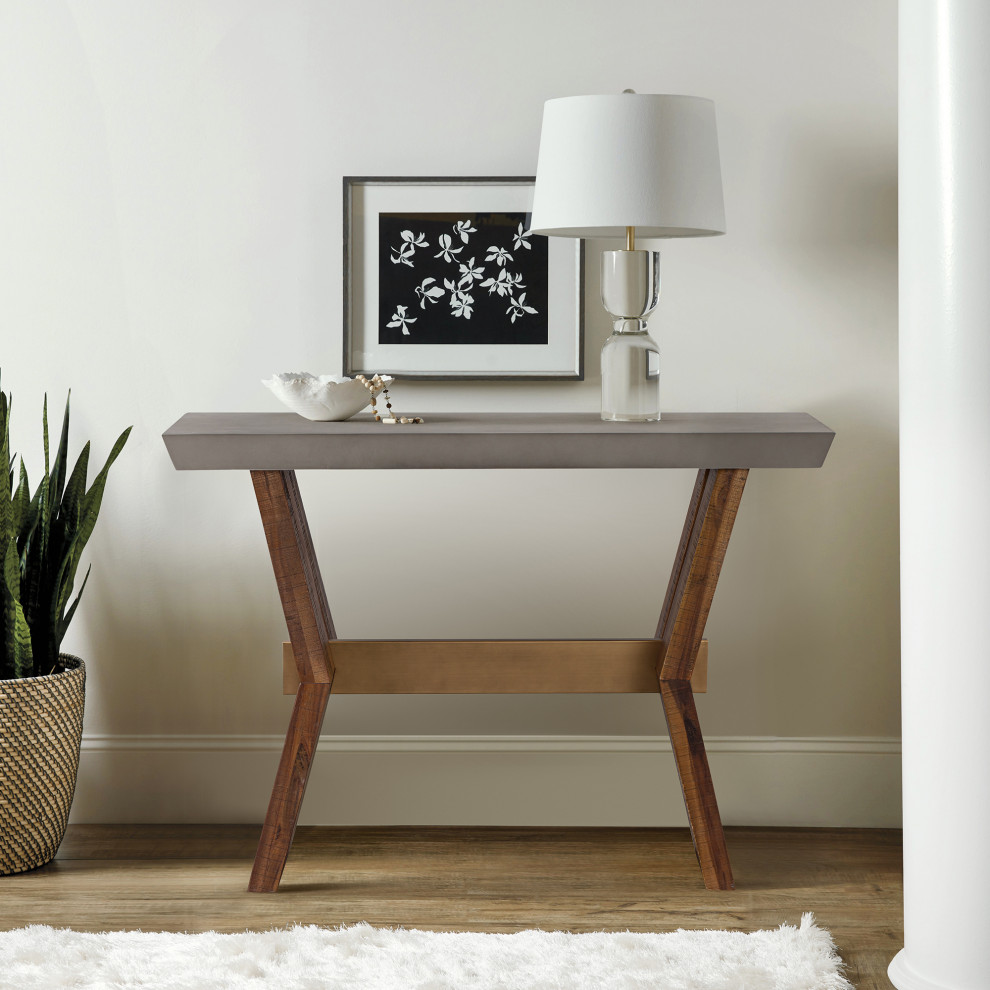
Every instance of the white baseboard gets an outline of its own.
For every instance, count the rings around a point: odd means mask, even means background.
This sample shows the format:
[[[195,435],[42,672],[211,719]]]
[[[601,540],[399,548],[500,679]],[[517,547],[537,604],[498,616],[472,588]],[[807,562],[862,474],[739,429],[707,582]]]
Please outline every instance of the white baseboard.
[[[323,736],[300,819],[301,824],[420,824],[682,826],[687,823],[668,738],[664,737],[534,736]],[[282,744],[281,736],[89,736],[84,740],[72,822],[255,823],[262,821]],[[716,737],[705,739],[723,820],[726,825],[899,827],[900,823],[900,740],[892,738],[816,738]]]

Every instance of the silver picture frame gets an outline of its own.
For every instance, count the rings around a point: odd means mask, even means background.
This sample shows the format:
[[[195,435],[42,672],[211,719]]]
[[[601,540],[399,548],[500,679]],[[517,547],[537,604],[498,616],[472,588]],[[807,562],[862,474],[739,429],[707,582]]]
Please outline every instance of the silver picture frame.
[[[584,380],[584,240],[539,237],[527,233],[534,177],[422,177],[344,176],[343,181],[343,374],[348,375],[381,373],[408,379],[439,380],[486,380],[579,381]],[[386,232],[419,225],[437,231],[442,218],[448,233],[428,240],[415,229],[401,230],[402,239]],[[501,249],[491,244],[493,230],[507,241]],[[409,278],[417,279],[424,277],[411,292]],[[520,291],[510,288],[515,277]]]

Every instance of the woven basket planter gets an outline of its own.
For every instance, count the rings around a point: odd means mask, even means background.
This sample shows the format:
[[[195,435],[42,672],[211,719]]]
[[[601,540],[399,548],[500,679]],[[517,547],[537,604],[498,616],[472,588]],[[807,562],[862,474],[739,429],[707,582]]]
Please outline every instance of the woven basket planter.
[[[0,680],[0,875],[20,873],[52,861],[64,836],[75,788],[82,734],[85,690],[85,666],[79,658],[63,654],[65,672],[41,677]]]

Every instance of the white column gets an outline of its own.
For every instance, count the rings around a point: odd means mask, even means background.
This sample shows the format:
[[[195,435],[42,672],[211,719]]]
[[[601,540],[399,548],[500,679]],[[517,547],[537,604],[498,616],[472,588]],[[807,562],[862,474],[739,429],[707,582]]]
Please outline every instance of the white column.
[[[900,386],[901,562],[905,909],[905,946],[890,965],[889,976],[898,990],[988,990],[990,986],[990,356],[990,2],[986,0],[900,0]]]

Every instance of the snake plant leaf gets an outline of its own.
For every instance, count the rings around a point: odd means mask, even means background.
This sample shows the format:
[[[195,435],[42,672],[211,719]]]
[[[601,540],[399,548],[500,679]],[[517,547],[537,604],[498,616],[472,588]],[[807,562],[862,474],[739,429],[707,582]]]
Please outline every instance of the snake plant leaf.
[[[10,493],[3,490],[4,486],[0,482],[0,546],[4,546],[9,538],[14,534],[13,517],[13,507]],[[2,474],[6,475],[5,470]]]
[[[30,551],[33,537],[35,533],[40,516],[40,497],[41,491],[40,485],[28,506],[26,515],[22,521],[21,532],[22,543],[20,549],[22,559],[26,559]]]
[[[45,464],[45,473],[46,477],[50,477],[49,440],[49,432],[47,410],[47,393],[45,393],[43,401],[43,441]]]
[[[58,621],[72,590],[76,569],[82,550],[81,545],[73,552],[74,545],[78,545],[77,536],[79,531],[82,512],[82,500],[85,494],[90,448],[88,441],[78,458],[64,490],[57,517],[53,522],[53,537],[58,543],[51,546],[51,552],[55,559],[61,559],[62,565],[56,578],[52,600],[52,621]]]
[[[76,571],[83,551],[94,529],[100,510],[109,470],[119,455],[131,431],[129,426],[117,439],[103,467],[94,480],[88,491],[78,497],[78,522],[73,521],[72,530],[68,545],[62,549],[62,561],[52,587],[50,626],[54,633],[54,639],[50,647],[56,656],[61,642],[60,631],[67,627],[68,621],[63,619],[63,613],[73,589]],[[85,464],[81,476],[85,479]]]
[[[4,557],[3,578],[3,594],[5,650],[14,677],[32,676],[34,666],[33,662],[31,634],[20,600],[20,566],[15,539],[10,539],[7,543]]]
[[[61,498],[60,514],[65,515],[69,521],[77,522],[80,510],[80,500],[85,493],[90,452],[90,443],[86,442],[80,454],[65,486],[64,494]]]
[[[82,500],[82,511],[79,528],[83,548],[92,533],[100,510],[109,469],[117,458],[130,434],[132,427],[128,427],[119,436],[110,453],[104,466],[94,480],[92,485]]]
[[[67,395],[60,438],[52,468],[52,483],[50,497],[57,506],[61,501],[66,480],[68,436],[69,427],[71,388]]]
[[[58,621],[57,636],[59,643],[63,639],[66,631],[74,615],[80,599],[88,581],[92,568],[90,564],[85,575],[79,591],[68,610]]]
[[[12,522],[11,531],[8,535],[17,538],[19,554],[23,546],[23,542],[21,538],[22,526],[30,505],[30,493],[28,477],[24,463],[21,458],[19,468],[19,483],[11,501],[12,515]]]
[[[86,444],[77,461],[66,486],[65,481],[66,466],[64,450],[60,441],[60,447],[53,463],[53,472],[49,494],[52,505],[51,532],[48,554],[53,561],[64,560],[66,551],[71,543],[78,528],[80,514],[79,499],[85,488],[88,465],[90,445]],[[61,484],[64,490],[60,496],[55,498],[54,489],[55,484]]]
[[[39,532],[40,538],[37,542],[40,558],[44,560],[48,559],[48,548],[51,532],[51,520],[52,514],[49,496],[50,484],[50,477],[47,471],[39,486]]]
[[[49,479],[47,474],[40,483],[32,503],[37,515],[34,534],[25,553],[25,579],[22,583],[21,598],[26,619],[32,635],[33,651],[43,663],[50,651],[46,645],[49,639],[44,629],[50,590],[49,558],[47,553],[50,528],[49,522],[48,497]]]
[[[80,534],[76,530],[62,557],[61,565],[53,583],[53,593],[51,597],[51,606],[50,621],[52,629],[57,631],[57,626],[63,614],[69,598],[72,592],[76,571],[81,557],[84,544]]]
[[[14,618],[13,656],[14,660],[13,668],[16,677],[29,677],[36,674],[33,655],[31,635],[21,603],[16,602],[14,607],[15,611]]]
[[[14,456],[9,448],[9,421],[12,404],[12,397],[8,398],[6,394],[0,391],[0,472],[3,466],[7,467],[8,483],[12,489],[13,483],[13,470]]]
[[[103,467],[94,481],[94,488],[97,481],[101,481],[104,485],[110,468],[117,458],[122,450],[133,428],[129,426],[121,433],[115,442],[107,459]]]
[[[9,446],[9,405],[6,395],[0,391],[0,540],[5,544],[10,535],[11,517],[11,494],[13,483],[12,471],[8,470],[8,464],[13,463]]]

